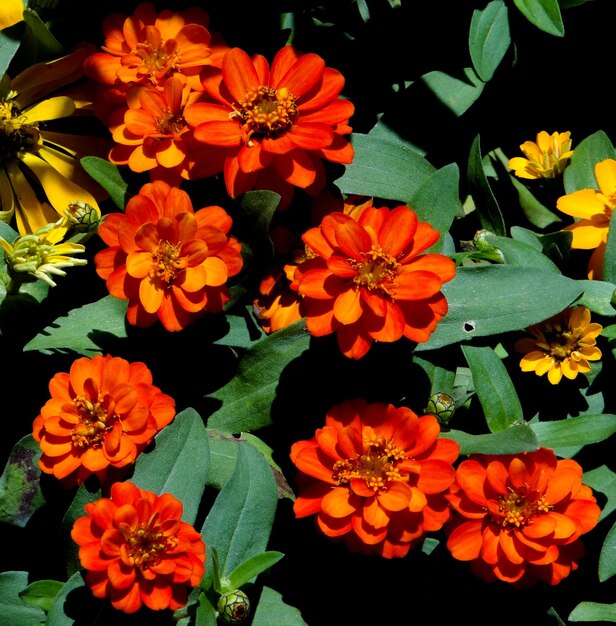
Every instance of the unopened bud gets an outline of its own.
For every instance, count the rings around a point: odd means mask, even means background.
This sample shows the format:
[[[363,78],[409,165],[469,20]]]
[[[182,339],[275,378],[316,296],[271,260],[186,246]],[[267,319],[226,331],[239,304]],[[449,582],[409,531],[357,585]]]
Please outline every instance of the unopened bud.
[[[451,419],[455,411],[455,403],[453,398],[449,395],[445,393],[435,393],[430,398],[427,406],[425,410],[426,413],[434,415],[439,421],[443,425],[447,424]]]
[[[227,624],[241,624],[248,616],[250,612],[250,602],[247,595],[242,590],[236,590],[223,594],[219,599],[217,608],[218,608],[219,617]]]

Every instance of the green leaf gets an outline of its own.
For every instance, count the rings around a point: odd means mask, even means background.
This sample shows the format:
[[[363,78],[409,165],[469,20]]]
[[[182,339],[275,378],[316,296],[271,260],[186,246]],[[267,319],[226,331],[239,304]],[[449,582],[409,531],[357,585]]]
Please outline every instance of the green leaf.
[[[493,0],[482,10],[475,10],[472,15],[469,38],[469,48],[474,68],[481,80],[485,82],[490,80],[499,64],[502,60],[511,42],[508,17],[508,10],[503,0]]]
[[[36,50],[36,54],[38,58],[46,58],[61,56],[65,50],[57,39],[52,34],[36,12],[26,7],[23,14],[26,25],[31,32],[31,39],[32,45]]]
[[[442,433],[443,437],[452,439],[460,445],[460,455],[481,454],[515,454],[521,452],[533,451],[538,450],[540,446],[534,433],[528,424],[515,424],[505,430],[489,434],[472,435],[462,431],[452,430]]]
[[[551,211],[540,202],[530,191],[526,186],[517,179],[514,175],[510,175],[510,180],[518,194],[518,200],[526,218],[532,225],[538,228],[543,229],[553,224],[562,223],[563,220],[555,213]]]
[[[574,145],[574,151],[569,164],[564,171],[563,177],[565,192],[569,194],[582,189],[599,189],[594,172],[596,163],[609,158],[615,158],[616,154],[610,138],[602,131],[598,131],[585,139],[576,146]]]
[[[462,346],[462,350],[472,372],[475,389],[485,415],[487,424],[491,432],[503,431],[513,424],[523,420],[523,411],[515,389],[507,371],[502,361],[490,347]]]
[[[77,572],[71,576],[56,595],[47,615],[45,626],[71,626],[85,624],[95,624],[102,623],[99,619],[99,614],[102,608],[100,602],[95,600],[83,580],[81,573]]]
[[[280,201],[280,195],[268,190],[247,191],[242,197],[240,205],[241,211],[240,216],[234,219],[234,231],[241,242],[249,245],[254,254],[258,253],[262,264],[271,262],[274,252],[274,247],[269,235],[271,221]]]
[[[0,478],[0,521],[24,528],[31,517],[45,502],[40,486],[40,470],[38,466],[38,460],[41,454],[40,446],[31,435],[27,435],[18,441],[12,449],[3,472]]]
[[[597,415],[584,415],[557,421],[537,422],[530,425],[542,446],[553,449],[597,443],[606,439],[616,432],[616,415],[610,414],[601,414]]]
[[[443,105],[452,111],[458,117],[468,110],[481,94],[485,84],[477,75],[473,68],[465,67],[463,71],[462,77],[453,76],[449,74],[439,71],[433,71],[425,74],[420,78],[423,82]]]
[[[423,183],[435,170],[431,164],[414,150],[368,135],[353,133],[351,139],[355,152],[352,164],[347,165],[344,174],[334,182],[343,193],[378,197],[384,199],[408,202]]]
[[[24,25],[20,23],[8,28],[0,31],[0,78],[5,74],[20,45],[22,37],[22,33]]]
[[[597,280],[579,280],[578,283],[583,287],[584,291],[582,295],[576,302],[576,304],[585,306],[591,311],[600,315],[607,316],[612,316],[616,315],[616,310],[613,305],[612,301],[616,287],[614,283]]]
[[[611,283],[616,283],[616,213],[613,212],[610,219],[608,235],[604,254],[602,270],[602,279]]]
[[[458,268],[456,277],[441,288],[448,301],[449,310],[429,340],[417,346],[415,351],[432,350],[450,344],[482,336],[487,336],[521,329],[540,322],[565,309],[583,292],[578,282],[555,273],[520,266],[492,265],[469,268]],[[550,297],[545,297],[548,292]]]
[[[521,241],[505,237],[500,237],[487,234],[485,238],[486,243],[498,248],[503,254],[506,263],[510,265],[517,265],[536,268],[543,271],[560,273],[558,267],[540,251],[528,244]]]
[[[195,626],[217,626],[218,622],[217,617],[217,611],[207,595],[203,592],[199,594],[198,606],[196,612],[196,619]]]
[[[276,484],[269,465],[261,453],[249,445],[238,446],[235,471],[220,492],[208,514],[202,529],[203,537],[209,553],[212,548],[216,549],[220,566],[220,576],[228,578],[231,572],[239,565],[251,557],[264,552],[269,538],[277,504]],[[208,569],[203,585],[205,589],[212,578],[213,572]]]
[[[225,314],[225,319],[228,325],[228,330],[226,334],[213,342],[217,344],[241,348],[249,348],[259,339],[265,338],[265,334],[259,326],[255,323],[253,318],[249,311],[245,309],[242,314],[238,315],[230,313]]]
[[[583,478],[583,482],[594,490],[602,493],[606,496],[607,500],[602,509],[600,519],[603,519],[616,510],[616,475],[606,464],[584,473]]]
[[[599,559],[598,575],[601,582],[604,582],[616,574],[616,522],[607,534],[602,547]]]
[[[104,351],[100,344],[110,337],[118,339],[127,337],[125,320],[127,301],[118,299],[109,295],[96,302],[87,304],[69,311],[68,315],[58,318],[24,346],[24,351],[37,350],[49,354],[54,350],[65,351],[73,351],[86,356],[91,356]]]
[[[598,622],[603,621],[612,622],[616,622],[616,604],[605,604],[585,601],[578,604],[573,610],[568,617],[569,620],[575,622]]]
[[[288,626],[308,626],[303,619],[299,610],[283,602],[281,594],[270,588],[264,585],[252,622],[252,626],[271,626],[274,624]]]
[[[514,0],[514,4],[529,21],[540,29],[549,34],[561,37],[564,36],[564,28],[558,0]]]
[[[37,580],[28,585],[23,591],[19,592],[19,597],[27,604],[41,609],[47,613],[55,597],[64,584],[63,582],[52,580]]]
[[[480,145],[480,137],[478,134],[474,140],[469,154],[467,170],[469,189],[474,201],[482,228],[487,230],[497,235],[506,236],[506,230],[504,220],[499,206],[490,187],[484,168]]]
[[[202,419],[194,409],[187,408],[176,416],[172,423],[159,432],[155,439],[155,447],[139,455],[131,481],[141,487],[157,494],[170,493],[180,500],[184,506],[182,519],[188,523],[194,524],[203,492],[208,479],[210,459],[208,437]]]
[[[28,573],[20,571],[9,571],[0,573],[0,615],[5,623],[14,626],[32,626],[45,621],[45,613],[39,608],[35,606],[30,606],[22,601],[19,595],[28,585]]]
[[[207,427],[230,433],[254,430],[271,424],[270,409],[282,371],[292,359],[296,358],[308,348],[310,336],[303,321],[299,321],[289,327],[265,337],[248,349],[239,364],[237,373],[230,382],[210,397],[223,401],[222,407],[209,418]]]
[[[222,590],[223,593],[239,589],[278,562],[285,554],[275,551],[268,551],[263,553],[255,555],[251,557],[239,565],[229,574],[227,583]]]
[[[426,178],[410,199],[410,207],[416,212],[419,219],[430,224],[441,233],[441,239],[426,252],[441,252],[443,247],[445,235],[449,230],[456,216],[463,215],[463,209],[459,197],[459,170],[457,164],[452,163],[436,171]]]
[[[128,185],[123,179],[117,166],[104,159],[93,156],[88,156],[80,159],[80,163],[86,172],[108,192],[110,198],[119,209],[123,210],[129,197]]]

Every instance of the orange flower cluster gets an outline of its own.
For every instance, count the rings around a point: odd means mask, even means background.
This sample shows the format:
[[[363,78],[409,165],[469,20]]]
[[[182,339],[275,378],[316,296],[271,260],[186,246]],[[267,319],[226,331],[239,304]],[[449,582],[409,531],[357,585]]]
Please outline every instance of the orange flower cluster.
[[[313,336],[321,336],[336,333],[340,349],[348,358],[359,359],[365,355],[374,341],[393,342],[404,336],[416,342],[426,342],[448,309],[447,301],[441,290],[442,285],[455,276],[455,265],[451,259],[441,254],[421,254],[438,240],[440,234],[428,224],[419,221],[414,211],[407,206],[399,206],[394,209],[367,207],[356,217],[337,212],[325,216],[320,226],[309,230],[303,236],[308,258],[295,269],[293,288],[302,296],[300,311],[306,318],[307,328]]]
[[[472,562],[475,573],[487,581],[498,579],[519,585],[527,585],[539,580],[555,585],[577,568],[579,559],[583,552],[580,536],[593,528],[598,522],[600,510],[590,488],[582,484],[582,468],[572,459],[557,460],[552,450],[543,448],[537,451],[515,455],[489,456],[477,455],[461,463],[456,472],[456,482],[447,498],[457,513],[449,529],[448,547],[455,559]]]
[[[390,558],[406,556],[412,544],[425,536],[428,532],[440,530],[451,515],[445,496],[454,481],[455,471],[451,464],[458,458],[459,446],[454,441],[439,437],[441,426],[432,414],[419,417],[408,408],[381,403],[368,404],[365,400],[357,399],[332,407],[328,413],[324,427],[317,430],[313,439],[296,442],[291,448],[291,459],[300,471],[298,478],[300,492],[293,505],[297,518],[316,514],[318,526],[329,537],[341,537],[351,549]]]
[[[169,609],[174,610],[186,605],[189,589],[199,584],[205,572],[205,545],[200,534],[190,525],[182,521],[182,503],[170,494],[156,495],[129,482],[116,482],[111,488],[111,496],[85,505],[86,515],[76,520],[70,535],[79,547],[79,557],[82,567],[87,570],[85,579],[94,596],[109,599],[115,608],[126,613],[134,613],[144,605],[153,610]]]
[[[152,374],[143,362],[130,363],[122,358],[98,355],[92,358],[82,357],[73,362],[69,373],[57,373],[49,383],[50,397],[33,423],[33,436],[40,444],[42,455],[39,462],[42,471],[53,475],[69,486],[82,483],[89,475],[96,474],[103,483],[110,468],[123,468],[135,462],[136,457],[152,440],[157,432],[172,421],[175,415],[175,401],[152,384]]]
[[[233,221],[221,206],[206,207],[194,212],[188,193],[159,180],[143,186],[139,193],[128,202],[125,213],[108,214],[99,229],[99,235],[109,247],[95,256],[96,271],[106,282],[111,295],[128,301],[127,319],[131,324],[141,327],[151,326],[158,318],[168,331],[179,331],[207,312],[219,312],[230,298],[226,280],[240,272],[242,266],[241,247],[235,238],[227,236]]]
[[[339,163],[351,163],[354,149],[344,136],[350,133],[349,119],[355,109],[350,102],[338,97],[344,85],[344,77],[314,53],[302,54],[289,45],[276,54],[270,68],[264,57],[257,55],[251,59],[243,50],[212,43],[207,13],[197,8],[182,12],[162,11],[159,16],[151,3],[141,3],[130,17],[116,13],[104,21],[105,44],[102,51],[91,55],[85,64],[86,74],[101,85],[97,106],[99,116],[108,124],[116,144],[109,153],[109,160],[118,165],[127,165],[135,172],[150,172],[151,180],[162,179],[177,185],[183,179],[197,179],[223,172],[228,193],[233,197],[255,188],[278,191],[287,205],[295,186],[316,194],[325,186],[324,160]]]

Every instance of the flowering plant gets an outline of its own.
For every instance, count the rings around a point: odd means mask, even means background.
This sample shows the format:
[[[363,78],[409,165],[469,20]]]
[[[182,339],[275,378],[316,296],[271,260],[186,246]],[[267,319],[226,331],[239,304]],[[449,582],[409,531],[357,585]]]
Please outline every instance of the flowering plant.
[[[413,621],[425,613],[436,623],[512,626],[616,621],[614,593],[616,400],[610,386],[616,372],[616,238],[612,236],[616,195],[616,135],[610,97],[592,97],[588,86],[603,86],[613,38],[611,3],[585,0],[485,0],[439,3],[388,0],[234,3],[217,0],[97,0],[83,5],[71,0],[3,0],[0,10],[0,343],[3,365],[0,381],[5,418],[0,469],[0,531],[5,542],[0,575],[1,619],[15,626],[109,624],[121,626],[315,626]]]

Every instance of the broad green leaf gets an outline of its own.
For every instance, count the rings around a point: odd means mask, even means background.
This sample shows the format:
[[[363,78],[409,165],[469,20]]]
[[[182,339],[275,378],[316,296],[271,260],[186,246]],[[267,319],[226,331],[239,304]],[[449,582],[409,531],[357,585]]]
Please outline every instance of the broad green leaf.
[[[377,121],[377,122],[370,130],[366,136],[372,138],[388,143],[400,146],[401,148],[410,150],[423,157],[426,153],[422,149],[403,138],[385,122],[386,114]]]
[[[253,252],[258,251],[259,255],[269,262],[274,252],[274,247],[269,235],[271,221],[280,201],[280,195],[268,190],[247,191],[242,197],[240,203],[241,215],[234,220],[234,231],[240,241],[251,246]]]
[[[616,212],[613,212],[610,219],[609,230],[604,254],[602,270],[602,279],[611,283],[616,283]]]
[[[605,316],[612,316],[616,315],[616,310],[613,305],[614,292],[616,289],[616,285],[612,283],[598,280],[579,280],[578,283],[583,287],[584,291],[581,297],[574,304],[586,306],[592,312]]]
[[[225,585],[223,585],[222,593],[239,589],[265,571],[270,568],[282,558],[285,554],[275,551],[269,551],[255,555],[251,557],[236,567],[229,575]]]
[[[252,626],[270,626],[274,625],[295,626],[308,626],[301,616],[300,611],[296,608],[289,605],[284,602],[280,593],[264,585],[252,622]]]
[[[583,483],[591,487],[594,491],[598,491],[602,493],[606,496],[607,500],[602,509],[600,519],[603,519],[612,513],[616,508],[616,475],[607,465],[603,465],[583,474]]]
[[[473,68],[465,67],[461,76],[455,76],[439,71],[433,71],[425,74],[420,78],[441,103],[453,112],[458,117],[468,110],[481,94],[485,84],[477,75]]]
[[[0,32],[0,78],[4,75],[8,68],[20,45],[22,36],[21,36],[24,26],[22,22]]]
[[[158,494],[171,493],[183,503],[182,519],[188,523],[194,524],[203,492],[208,479],[210,461],[208,437],[202,419],[194,409],[188,408],[176,415],[173,422],[156,434],[154,448],[139,455],[136,462],[134,472],[130,480],[139,487]]]
[[[564,36],[564,28],[558,0],[513,0],[516,6],[529,21],[540,29],[549,34],[561,37]]]
[[[526,218],[532,225],[538,228],[543,229],[553,224],[562,223],[563,219],[543,205],[531,192],[528,188],[513,175],[510,175],[510,180],[518,194],[518,200]]]
[[[481,454],[512,454],[538,450],[540,446],[532,430],[528,424],[515,424],[505,430],[489,434],[472,435],[460,430],[452,430],[442,433],[442,437],[452,439],[460,445],[460,455]]]
[[[344,174],[334,182],[343,193],[371,196],[404,202],[408,202],[423,183],[435,170],[431,164],[414,150],[368,135],[353,133],[351,139],[355,152],[352,164],[347,165]]]
[[[47,613],[55,597],[65,583],[54,580],[38,580],[29,584],[24,590],[19,593],[21,600],[27,604],[41,609]]]
[[[241,315],[235,314],[227,313],[225,319],[228,325],[228,330],[225,335],[216,340],[214,343],[224,345],[240,348],[250,348],[258,339],[262,339],[265,335],[259,326],[255,324],[254,319],[246,308]]]
[[[107,191],[111,200],[120,210],[124,210],[126,203],[129,198],[128,184],[123,179],[117,166],[104,159],[93,156],[88,156],[80,159],[80,163],[86,172]]]
[[[602,547],[599,559],[599,565],[598,572],[600,581],[604,582],[616,574],[616,524],[614,524],[606,536]]]
[[[605,604],[594,602],[585,601],[578,604],[569,615],[568,619],[573,622],[616,622],[616,604]]]
[[[480,145],[480,137],[478,134],[474,140],[469,155],[467,169],[467,173],[469,189],[474,201],[482,228],[500,236],[506,236],[506,229],[503,217],[499,206],[495,198],[485,173]]]
[[[62,55],[64,51],[62,44],[56,39],[36,12],[28,8],[24,9],[24,20],[30,32],[29,41],[33,43],[33,47],[35,48],[37,57],[44,58],[56,57]]]
[[[92,356],[105,350],[100,346],[110,339],[127,338],[125,321],[127,301],[118,299],[109,295],[96,302],[87,304],[81,307],[73,309],[65,316],[58,318],[24,346],[24,351],[37,350],[50,355],[54,350],[65,351],[71,351],[87,356]]]
[[[597,131],[573,147],[574,151],[569,164],[564,171],[563,177],[565,192],[569,194],[582,189],[599,189],[596,179],[594,171],[596,163],[609,158],[616,158],[615,150],[609,137],[602,131]]]
[[[210,471],[208,479],[208,484],[218,490],[221,490],[224,485],[234,472],[237,458],[237,450],[240,445],[245,445],[245,441],[239,437],[228,433],[215,430],[207,427],[206,431],[208,435],[210,454]]]
[[[40,470],[38,466],[38,460],[41,453],[39,444],[33,439],[32,435],[27,435],[18,441],[12,449],[3,472],[0,478],[0,521],[24,528],[36,510],[42,506],[45,502],[40,486]]]
[[[578,282],[555,273],[520,266],[492,265],[472,268],[458,268],[456,277],[441,288],[448,301],[449,310],[429,340],[417,346],[416,351],[431,350],[450,344],[482,336],[487,336],[521,329],[540,322],[565,309],[582,293],[583,289]]]
[[[469,48],[474,68],[481,80],[487,82],[492,78],[495,71],[505,54],[511,42],[508,17],[508,10],[503,0],[493,0],[482,10],[475,10],[472,15],[469,38]]]
[[[426,252],[442,252],[445,236],[456,217],[463,214],[463,209],[459,197],[459,170],[457,164],[452,163],[432,173],[423,182],[410,199],[410,207],[416,212],[419,219],[428,223],[442,234],[439,241]]]
[[[47,615],[45,626],[78,626],[82,624],[98,624],[101,608],[100,601],[96,601],[86,586],[81,573],[77,572],[73,574],[56,595]]]
[[[536,422],[530,425],[542,446],[553,449],[572,446],[593,444],[605,440],[616,432],[616,415],[610,414],[602,414],[598,415],[585,415],[557,421]]]
[[[296,358],[308,348],[310,336],[303,321],[299,321],[289,327],[265,337],[254,344],[241,359],[237,372],[232,380],[220,390],[210,396],[223,402],[222,407],[209,418],[207,427],[230,433],[255,430],[270,424],[270,409],[282,371],[292,359]]]
[[[237,451],[237,461],[234,473],[221,490],[207,516],[202,529],[203,537],[209,553],[213,547],[217,551],[221,577],[228,577],[236,567],[251,557],[265,551],[270,534],[277,503],[276,484],[269,465],[263,455],[250,445],[240,445]],[[211,570],[207,570],[203,585],[204,589],[211,582],[213,574]]]
[[[491,432],[503,431],[515,423],[523,420],[523,411],[514,386],[502,361],[492,348],[488,347],[462,346],[462,350],[472,372],[475,389],[486,419],[487,424]]]
[[[196,619],[195,626],[217,626],[218,622],[217,617],[217,611],[216,609],[205,592],[199,594],[198,606],[196,612]]]
[[[506,263],[510,265],[517,265],[536,268],[543,271],[560,273],[558,267],[540,251],[528,244],[521,241],[505,237],[500,237],[487,234],[485,238],[486,243],[498,248],[503,254]]]
[[[0,615],[4,623],[13,626],[32,626],[45,621],[45,613],[38,607],[29,605],[23,602],[19,595],[28,585],[28,573],[21,571],[9,571],[0,573]],[[8,549],[5,545],[4,549]]]

